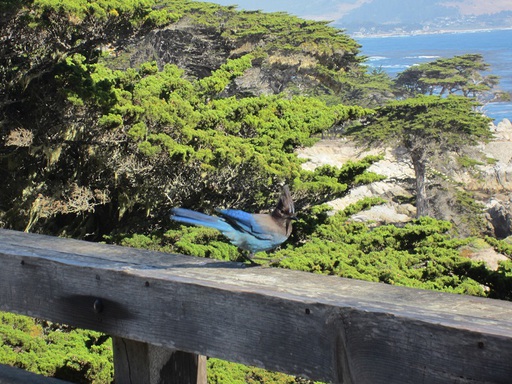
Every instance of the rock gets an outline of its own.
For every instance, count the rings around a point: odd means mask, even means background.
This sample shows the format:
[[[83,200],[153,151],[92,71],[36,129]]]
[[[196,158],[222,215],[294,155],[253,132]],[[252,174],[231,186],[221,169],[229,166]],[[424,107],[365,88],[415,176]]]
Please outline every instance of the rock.
[[[303,158],[309,161],[303,164],[303,168],[309,170],[313,170],[319,166],[324,165],[330,165],[340,167],[348,161],[352,160],[352,161],[361,159],[369,155],[376,155],[382,152],[383,149],[376,148],[378,149],[367,150],[359,148],[354,142],[342,139],[328,140],[321,140],[311,147],[302,148],[297,151],[298,157]]]
[[[398,213],[396,207],[392,204],[385,204],[383,205],[375,206],[366,211],[362,211],[352,216],[352,220],[356,221],[365,222],[373,222],[376,224],[391,224],[402,223],[410,221],[411,217],[409,215]]]
[[[376,155],[383,152],[385,153],[384,159],[371,165],[369,171],[386,176],[386,180],[364,185],[351,189],[348,195],[342,198],[334,200],[328,203],[334,211],[343,210],[348,206],[366,197],[381,197],[390,201],[385,204],[373,207],[368,210],[360,212],[352,216],[353,221],[369,221],[378,224],[400,223],[409,222],[416,213],[415,207],[410,204],[398,204],[392,201],[398,196],[407,198],[411,198],[411,193],[404,187],[415,174],[407,163],[397,161],[395,152],[390,149],[377,148],[369,151],[362,150],[353,142],[345,140],[321,140],[312,147],[303,148],[298,151],[298,156],[308,160],[303,166],[305,169],[312,170],[319,166],[327,164],[340,167],[348,161],[357,161],[369,155]]]
[[[411,194],[405,187],[415,175],[410,166],[405,162],[396,161],[397,152],[390,149],[378,148],[370,150],[362,150],[354,142],[346,140],[321,140],[312,147],[300,149],[297,156],[309,160],[303,164],[304,169],[313,170],[319,166],[327,164],[340,167],[348,161],[357,161],[369,155],[374,155],[385,153],[384,159],[371,165],[369,171],[386,176],[386,180],[364,185],[351,189],[348,195],[342,198],[334,200],[328,203],[334,211],[343,210],[348,206],[366,197],[381,197],[389,201],[385,204],[373,207],[368,210],[360,212],[352,216],[353,221],[369,221],[378,224],[401,223],[410,221],[416,215],[416,208],[410,204],[399,204],[392,201],[398,197],[410,198]]]
[[[502,141],[512,141],[512,124],[509,119],[504,119],[496,125],[492,124],[491,126],[491,130],[494,134],[495,140]]]
[[[269,95],[275,93],[269,78],[265,76],[261,68],[257,67],[253,67],[245,71],[244,75],[235,79],[234,84],[232,84],[227,92],[227,96],[234,94],[242,95],[247,94],[258,96],[265,95]]]
[[[411,204],[399,204],[401,205],[397,205],[396,208],[397,213],[401,214],[406,215],[411,218],[415,218],[416,216],[417,211],[415,206]]]
[[[486,216],[488,220],[491,224],[494,230],[494,234],[497,238],[502,239],[512,235],[512,200],[505,201],[496,199],[492,199],[487,203],[486,210]]]
[[[482,189],[490,193],[496,193],[504,191],[508,191],[512,190],[512,163],[497,162],[496,164],[480,167],[482,180],[478,184],[478,181],[474,188]]]
[[[457,182],[463,183],[467,190],[484,192],[490,195],[512,190],[512,123],[507,119],[505,119],[497,125],[492,124],[490,128],[494,135],[494,139],[490,142],[479,145],[476,149],[480,151],[488,159],[494,159],[476,167],[480,172],[480,177],[476,178],[469,172],[454,171],[450,176]]]
[[[501,162],[507,164],[512,162],[512,141],[492,141],[481,147],[482,152],[489,157],[494,158],[497,162]]]
[[[409,180],[415,177],[414,172],[411,166],[408,162],[400,161],[388,150],[384,159],[378,162],[373,164],[369,167],[368,171],[377,173],[378,174],[386,176],[389,180],[393,180],[394,182],[405,181]]]
[[[494,270],[498,270],[498,262],[508,260],[508,257],[497,252],[493,249],[491,247],[476,251],[469,256],[469,258],[475,261],[483,261],[489,269]]]

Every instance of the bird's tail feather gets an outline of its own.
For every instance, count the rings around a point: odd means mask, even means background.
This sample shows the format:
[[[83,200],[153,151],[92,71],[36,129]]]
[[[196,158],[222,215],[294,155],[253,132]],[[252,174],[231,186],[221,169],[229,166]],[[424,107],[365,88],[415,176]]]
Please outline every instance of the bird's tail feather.
[[[231,227],[221,218],[216,216],[212,216],[191,210],[183,208],[172,208],[170,218],[173,220],[183,223],[208,227],[223,231],[231,229]]]

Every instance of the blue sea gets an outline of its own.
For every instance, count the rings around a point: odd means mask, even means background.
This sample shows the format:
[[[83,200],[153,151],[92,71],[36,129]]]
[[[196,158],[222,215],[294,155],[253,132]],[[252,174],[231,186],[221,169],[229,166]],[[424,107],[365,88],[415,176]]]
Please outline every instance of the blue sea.
[[[499,89],[508,92],[512,92],[512,29],[506,30],[480,31],[402,36],[355,38],[362,46],[361,50],[362,54],[368,57],[367,66],[381,68],[394,77],[400,72],[415,64],[433,61],[439,58],[446,58],[469,53],[478,53],[483,55],[484,61],[490,64],[490,69],[483,74],[492,74],[500,77]],[[497,122],[505,118],[512,120],[512,102],[487,103],[483,111]]]

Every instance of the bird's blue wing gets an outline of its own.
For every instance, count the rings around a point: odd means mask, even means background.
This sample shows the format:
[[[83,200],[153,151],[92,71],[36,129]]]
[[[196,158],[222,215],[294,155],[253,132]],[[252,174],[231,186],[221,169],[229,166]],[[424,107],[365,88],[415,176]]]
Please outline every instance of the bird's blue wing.
[[[226,209],[224,210],[218,210],[219,214],[230,224],[234,227],[238,229],[248,233],[260,239],[267,240],[273,237],[269,234],[258,224],[253,215],[244,211],[232,209]]]

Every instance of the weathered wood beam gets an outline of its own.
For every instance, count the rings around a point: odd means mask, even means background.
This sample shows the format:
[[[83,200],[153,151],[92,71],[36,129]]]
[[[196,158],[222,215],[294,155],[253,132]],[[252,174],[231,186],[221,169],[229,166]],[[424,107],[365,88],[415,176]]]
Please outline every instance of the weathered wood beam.
[[[442,293],[272,268],[249,268],[239,264],[17,232],[0,229],[0,310],[20,313],[108,333],[113,336],[197,355],[210,356],[335,383],[510,383],[512,368],[512,302]]]
[[[71,384],[70,382],[64,381],[58,379],[52,378],[47,377],[33,373],[27,371],[22,369],[0,364],[0,384]]]

